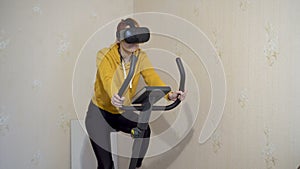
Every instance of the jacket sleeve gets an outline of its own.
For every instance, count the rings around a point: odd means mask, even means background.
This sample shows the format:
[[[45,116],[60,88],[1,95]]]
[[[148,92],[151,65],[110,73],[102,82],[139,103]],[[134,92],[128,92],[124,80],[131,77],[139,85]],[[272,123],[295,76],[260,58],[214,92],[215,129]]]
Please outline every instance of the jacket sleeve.
[[[99,51],[97,57],[97,67],[98,75],[101,80],[103,87],[103,88],[110,98],[113,96],[112,85],[112,81],[114,73],[114,69],[115,70],[112,65],[111,62],[108,57],[104,56],[106,54],[102,52],[104,51]],[[102,59],[99,59],[100,58]]]

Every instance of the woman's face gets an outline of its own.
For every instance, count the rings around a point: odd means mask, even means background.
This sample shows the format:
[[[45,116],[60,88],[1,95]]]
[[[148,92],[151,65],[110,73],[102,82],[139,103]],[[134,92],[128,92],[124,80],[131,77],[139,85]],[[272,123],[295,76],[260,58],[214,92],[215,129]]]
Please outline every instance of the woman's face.
[[[139,48],[139,44],[138,43],[134,43],[130,44],[125,41],[126,40],[121,40],[120,43],[120,45],[125,52],[130,53],[134,52]],[[130,28],[130,26],[128,25],[124,28]],[[138,25],[135,26],[138,27]]]
[[[130,53],[134,52],[139,48],[139,44],[137,43],[131,43],[133,44],[126,43],[123,39],[120,43],[120,45],[124,51]]]

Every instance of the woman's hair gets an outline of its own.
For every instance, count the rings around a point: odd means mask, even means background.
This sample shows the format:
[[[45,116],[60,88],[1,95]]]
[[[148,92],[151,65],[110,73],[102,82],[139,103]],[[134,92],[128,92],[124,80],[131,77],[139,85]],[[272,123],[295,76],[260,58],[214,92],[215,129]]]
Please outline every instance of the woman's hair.
[[[136,26],[137,27],[139,27],[139,25],[137,21],[131,18],[128,18],[124,20],[123,18],[118,24],[117,27],[116,35],[117,33],[117,38],[119,41],[118,37],[119,39],[118,35],[121,30],[126,29],[126,27],[132,25],[132,24]]]

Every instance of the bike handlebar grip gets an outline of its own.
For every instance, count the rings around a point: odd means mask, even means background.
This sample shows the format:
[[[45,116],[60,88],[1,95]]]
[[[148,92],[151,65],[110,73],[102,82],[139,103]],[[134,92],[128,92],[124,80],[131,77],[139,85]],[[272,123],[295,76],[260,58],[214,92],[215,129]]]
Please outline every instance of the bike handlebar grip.
[[[134,74],[136,63],[137,61],[137,57],[134,55],[132,55],[131,60],[130,69],[128,75],[122,85],[118,93],[118,94],[121,98],[127,88]]]
[[[180,76],[180,80],[179,89],[180,91],[184,91],[185,89],[185,71],[181,60],[178,56],[178,58],[176,58],[176,62],[179,70]],[[170,110],[178,106],[181,102],[178,98],[176,101],[171,104],[166,106],[164,109],[165,110]],[[153,107],[153,109],[159,109],[162,107]]]
[[[178,58],[176,58],[177,65],[179,70],[180,76],[181,77],[180,80],[179,90],[182,91],[186,90],[184,89],[185,87],[185,71],[181,60],[178,56]]]

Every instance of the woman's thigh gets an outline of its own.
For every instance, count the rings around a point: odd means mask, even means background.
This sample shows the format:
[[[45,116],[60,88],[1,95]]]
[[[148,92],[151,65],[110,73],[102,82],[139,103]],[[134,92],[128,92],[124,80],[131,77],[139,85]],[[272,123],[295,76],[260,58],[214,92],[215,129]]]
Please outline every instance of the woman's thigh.
[[[100,146],[107,151],[110,151],[110,133],[113,131],[115,131],[106,121],[101,112],[99,108],[91,102],[89,106],[85,121],[87,132],[90,138],[91,139],[98,145]]]

